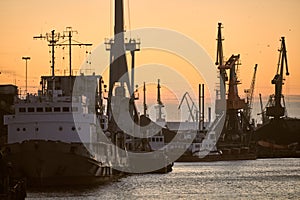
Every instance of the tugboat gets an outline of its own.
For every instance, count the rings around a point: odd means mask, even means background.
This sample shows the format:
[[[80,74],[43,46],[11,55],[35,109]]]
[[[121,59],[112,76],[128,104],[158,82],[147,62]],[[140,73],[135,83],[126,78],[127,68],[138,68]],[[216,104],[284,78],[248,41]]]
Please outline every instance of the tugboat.
[[[287,53],[285,41],[285,37],[281,37],[281,45],[278,64],[277,68],[277,72],[273,79],[271,83],[275,85],[275,93],[269,97],[269,101],[265,109],[262,114],[264,123],[256,129],[255,134],[255,139],[257,140],[258,152],[258,157],[264,158],[283,157],[300,157],[300,119],[294,118],[289,118],[286,113],[286,108],[284,102],[284,97],[282,93],[282,87],[284,79],[284,68],[286,68],[286,75],[289,75],[287,59]]]

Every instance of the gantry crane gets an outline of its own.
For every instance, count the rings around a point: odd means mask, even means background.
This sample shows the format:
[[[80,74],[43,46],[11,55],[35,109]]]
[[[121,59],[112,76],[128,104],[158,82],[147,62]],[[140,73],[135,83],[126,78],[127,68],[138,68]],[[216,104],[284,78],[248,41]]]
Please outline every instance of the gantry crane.
[[[253,79],[252,77],[251,85],[249,89],[245,89],[244,92],[246,93],[247,97],[246,102],[247,106],[245,110],[245,114],[244,114],[247,120],[250,122],[251,118],[251,116],[253,105],[253,97],[255,86],[256,77],[257,67],[258,65],[256,64],[254,68]]]
[[[222,107],[222,103],[226,103],[223,108],[226,108],[226,114],[225,123],[222,131],[221,136],[218,142],[218,147],[222,149],[224,146],[224,148],[236,146],[241,147],[239,146],[249,145],[250,137],[249,130],[252,130],[247,120],[245,120],[244,111],[246,109],[246,105],[245,100],[240,98],[238,92],[238,84],[240,84],[236,72],[237,67],[240,63],[239,64],[240,55],[232,55],[224,64],[223,57],[223,50],[222,41],[223,41],[221,32],[222,24],[218,22],[217,51],[217,55],[216,64],[218,67],[220,74],[220,97],[216,102],[216,111],[222,111]],[[225,84],[228,80],[228,89],[227,100],[226,97],[226,89]],[[229,70],[229,78],[227,75],[226,70]],[[216,112],[216,114],[221,114],[219,113]]]
[[[161,96],[160,89],[161,88],[160,83],[160,79],[158,79],[157,90],[157,105],[154,107],[156,108],[158,113],[157,112],[157,117],[156,121],[159,122],[163,122],[166,120],[163,117],[162,109],[164,106],[164,105],[161,100]]]
[[[221,136],[222,140],[226,145],[231,144],[242,145],[248,142],[248,137],[245,130],[249,130],[249,123],[244,118],[244,113],[243,113],[247,106],[246,105],[245,100],[240,98],[238,93],[238,89],[237,85],[240,83],[237,77],[236,71],[236,67],[239,61],[240,55],[232,55],[227,62],[223,66],[219,66],[219,69],[225,69],[223,70],[229,69],[229,81],[228,85],[229,85],[226,103],[227,107],[226,108],[226,117],[225,122]]]
[[[263,115],[261,116],[262,122],[262,124],[266,123],[267,121],[266,113],[264,108],[263,105],[262,100],[262,96],[260,92],[259,97],[260,105],[261,113],[256,114],[259,115]]]
[[[286,69],[286,75],[288,76],[289,74],[288,69],[286,47],[285,43],[285,39],[283,36],[281,39],[281,47],[279,50],[279,59],[277,67],[277,72],[273,79],[271,83],[275,85],[275,94],[270,96],[270,99],[268,105],[269,105],[266,109],[266,114],[268,117],[272,117],[276,119],[278,119],[284,116],[285,114],[285,106],[282,106],[281,102],[282,96],[283,98],[282,91],[282,87],[284,79],[283,76],[284,66]]]
[[[178,107],[178,109],[180,109],[184,101],[185,100],[189,110],[189,115],[188,120],[189,122],[191,118],[193,122],[198,122],[199,118],[198,120],[198,114],[199,112],[196,106],[196,105],[192,99],[188,92],[186,92],[183,96],[180,103]],[[195,112],[196,116],[194,116],[193,111]],[[191,106],[190,104],[191,102]]]
[[[292,157],[296,155],[300,148],[300,119],[287,117],[286,108],[284,98],[282,94],[282,87],[284,80],[284,68],[286,68],[286,76],[290,75],[289,74],[287,60],[287,54],[285,42],[285,38],[281,36],[281,46],[279,50],[279,60],[277,66],[277,70],[276,74],[272,80],[271,83],[275,85],[275,94],[270,95],[269,100],[264,111],[262,112],[263,116],[263,124],[255,130],[254,136],[257,142],[258,146],[257,152],[259,157],[275,157],[280,156],[287,155]],[[278,149],[279,151],[275,150]]]

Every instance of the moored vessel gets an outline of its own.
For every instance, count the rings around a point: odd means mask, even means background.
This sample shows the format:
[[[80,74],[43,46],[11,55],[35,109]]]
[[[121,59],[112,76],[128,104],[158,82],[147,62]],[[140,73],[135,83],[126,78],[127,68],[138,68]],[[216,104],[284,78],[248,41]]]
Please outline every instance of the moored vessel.
[[[285,37],[281,37],[281,46],[279,50],[279,59],[276,74],[271,82],[275,87],[275,93],[272,95],[270,95],[268,103],[266,107],[262,112],[263,124],[255,130],[255,138],[257,141],[258,153],[258,157],[264,158],[283,157],[300,157],[300,119],[288,117],[285,104],[284,97],[282,93],[284,81],[284,68],[286,68],[286,74],[288,77],[289,73],[287,59],[287,53],[285,41]]]
[[[124,161],[110,144],[101,136],[101,132],[99,128],[99,116],[95,115],[95,110],[90,109],[88,94],[79,96],[74,95],[63,95],[71,85],[64,85],[63,83],[80,79],[83,87],[83,85],[100,80],[99,76],[92,75],[90,76],[58,76],[54,78],[56,85],[51,77],[41,77],[42,90],[36,95],[29,95],[24,99],[19,99],[14,103],[15,111],[15,115],[6,115],[4,122],[8,127],[8,143],[3,147],[6,154],[6,160],[12,163],[15,177],[25,177],[30,185],[44,186],[45,185],[78,185],[105,182],[112,179],[117,175],[113,167],[115,165],[121,166]],[[60,90],[56,90],[59,86]]]

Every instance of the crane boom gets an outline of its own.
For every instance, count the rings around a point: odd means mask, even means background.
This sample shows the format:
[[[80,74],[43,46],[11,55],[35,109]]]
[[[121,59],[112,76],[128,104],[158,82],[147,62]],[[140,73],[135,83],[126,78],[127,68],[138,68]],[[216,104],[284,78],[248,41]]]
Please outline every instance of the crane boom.
[[[257,67],[258,65],[256,64],[254,68],[253,78],[252,79],[250,89],[246,89],[244,92],[246,93],[247,97],[247,106],[245,114],[247,120],[250,122],[252,109],[253,107],[253,97],[255,86],[256,77]]]
[[[184,100],[185,100],[189,110],[190,116],[189,114],[189,118],[188,121],[191,117],[192,119],[192,121],[195,122],[195,120],[198,121],[198,110],[195,103],[194,102],[188,92],[186,92],[183,96],[180,103],[178,107],[178,109],[180,109],[182,105]],[[196,120],[193,114],[193,109],[195,109],[196,116]],[[189,101],[189,99],[192,105],[191,107]]]

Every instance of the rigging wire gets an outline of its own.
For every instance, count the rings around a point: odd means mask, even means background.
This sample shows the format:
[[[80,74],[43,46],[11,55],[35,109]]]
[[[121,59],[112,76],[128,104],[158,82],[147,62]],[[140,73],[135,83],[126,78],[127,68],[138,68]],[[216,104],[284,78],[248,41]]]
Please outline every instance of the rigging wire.
[[[110,32],[110,36],[112,36],[112,32],[113,26],[112,28],[113,15],[112,17],[113,13],[113,9],[112,11],[113,5],[113,0],[110,0],[110,23],[109,28]]]
[[[128,19],[129,33],[130,39],[131,37],[131,23],[130,8],[130,2],[129,4],[130,0],[128,0],[127,3],[128,10],[127,8],[128,15]]]

